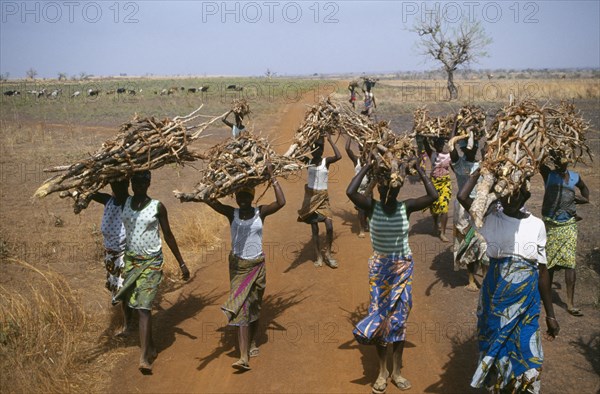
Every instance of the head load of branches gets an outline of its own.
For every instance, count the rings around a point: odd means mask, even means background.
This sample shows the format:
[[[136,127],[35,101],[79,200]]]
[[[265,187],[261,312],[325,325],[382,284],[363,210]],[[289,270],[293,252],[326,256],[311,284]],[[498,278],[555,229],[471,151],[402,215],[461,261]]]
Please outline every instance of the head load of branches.
[[[251,113],[249,104],[248,103],[245,99],[235,99],[232,103],[232,110],[235,115],[241,117],[239,118],[243,118],[246,116]]]
[[[482,179],[477,186],[477,194],[470,211],[477,225],[481,225],[483,216],[491,202],[498,198],[508,196],[521,189],[538,170],[540,165],[548,161],[555,163],[559,160],[570,162],[578,162],[586,152],[592,158],[585,141],[585,133],[589,124],[581,118],[572,105],[567,104],[539,106],[535,101],[525,100],[518,103],[508,105],[499,111],[487,134],[487,147],[481,166]]]
[[[242,189],[252,188],[269,181],[271,177],[267,170],[269,163],[273,165],[273,175],[286,177],[304,167],[294,159],[281,156],[275,153],[266,139],[258,137],[247,131],[236,138],[231,138],[222,143],[211,148],[205,155],[206,167],[199,172],[199,180],[193,191],[188,193],[175,191],[175,195],[181,202],[194,201],[209,201],[230,195]]]
[[[110,183],[130,178],[133,174],[143,171],[157,169],[168,164],[182,165],[187,161],[196,161],[204,156],[189,149],[189,145],[211,124],[225,115],[218,116],[201,123],[195,122],[201,107],[187,116],[162,119],[134,117],[131,121],[124,123],[117,134],[111,139],[105,141],[99,149],[88,157],[70,165],[55,166],[44,171],[61,173],[48,179],[37,189],[34,196],[41,198],[51,193],[60,192],[59,197],[64,198],[69,197],[74,199],[74,210],[76,214],[87,207],[91,199],[91,195]]]

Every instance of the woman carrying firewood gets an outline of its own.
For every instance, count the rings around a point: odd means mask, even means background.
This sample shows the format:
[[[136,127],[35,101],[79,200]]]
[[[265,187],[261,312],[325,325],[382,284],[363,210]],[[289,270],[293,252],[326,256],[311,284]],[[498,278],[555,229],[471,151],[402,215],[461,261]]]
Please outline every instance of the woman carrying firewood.
[[[333,231],[332,214],[330,208],[328,192],[328,175],[330,165],[340,160],[342,156],[331,138],[331,134],[327,134],[327,139],[333,150],[334,155],[323,159],[324,147],[324,137],[320,138],[314,143],[312,157],[308,170],[308,182],[305,186],[305,194],[302,206],[298,213],[298,221],[306,223],[311,225],[312,235],[312,239],[315,246],[316,258],[314,265],[317,267],[322,267],[324,261],[330,268],[337,268],[338,264],[336,260],[332,258],[331,253],[333,238]],[[326,236],[325,253],[323,254],[320,247],[319,238],[319,230],[318,223],[325,222]]]
[[[377,107],[377,105],[375,97],[371,89],[370,85],[367,85],[367,90],[363,90],[364,98],[364,105],[365,109],[360,113],[370,118],[373,114],[374,111]]]
[[[470,222],[468,213],[457,200],[454,200],[454,214],[453,221],[454,229],[453,233],[454,237],[454,269],[457,271],[466,267],[468,275],[468,283],[465,289],[474,293],[478,291],[478,287],[474,277],[479,265],[481,265],[484,277],[487,270],[487,266],[489,263],[486,253],[486,246],[485,241]],[[467,181],[469,176],[478,168],[480,163],[476,160],[476,156],[478,147],[478,140],[474,140],[470,146],[466,139],[461,139],[450,152],[451,162],[451,166],[456,176],[459,191]],[[471,198],[475,198],[475,190],[470,195]],[[458,154],[461,150],[462,155]]]
[[[524,182],[517,190],[499,199],[503,210],[496,210],[485,216],[480,232],[487,242],[487,254],[490,260],[489,270],[483,281],[477,313],[478,319],[477,327],[480,353],[478,366],[472,379],[471,386],[477,388],[486,387],[494,392],[540,393],[540,375],[543,359],[539,321],[541,297],[545,310],[548,339],[552,340],[559,332],[560,328],[555,316],[552,302],[550,278],[546,264],[546,233],[543,221],[522,209],[530,194]],[[477,182],[480,174],[478,169],[470,177],[458,194],[458,200],[466,210],[470,210],[473,200],[469,197]]]
[[[350,92],[350,97],[349,101],[352,106],[353,110],[354,109],[356,108],[355,103],[357,99],[357,94],[358,94],[356,90],[358,86],[356,82],[352,82],[348,85],[348,89]]]
[[[151,181],[151,174],[148,170],[135,173],[131,179],[133,197],[128,197],[123,208],[122,217],[126,233],[124,280],[123,286],[114,297],[113,303],[120,301],[128,303],[129,307],[138,311],[139,315],[139,327],[141,351],[139,369],[144,374],[152,374],[152,361],[157,355],[152,336],[152,321],[151,317],[152,304],[162,279],[163,267],[163,258],[162,245],[159,230],[162,231],[165,241],[178,262],[184,281],[189,279],[190,273],[179,251],[176,240],[170,228],[166,207],[160,201],[150,198],[147,194]]]
[[[232,108],[222,120],[224,124],[231,128],[233,138],[237,138],[241,132],[245,131],[245,127],[243,124],[243,116],[242,114],[237,112],[233,110]],[[231,122],[227,120],[227,117],[232,113],[234,113],[235,123],[231,123]]]
[[[92,200],[104,205],[104,211],[101,224],[101,231],[104,239],[105,255],[106,281],[105,286],[111,293],[113,297],[123,285],[123,280],[124,256],[126,244],[126,238],[125,229],[122,219],[122,211],[129,194],[128,190],[129,186],[129,179],[113,182],[110,183],[112,195],[105,193],[96,192],[91,195]],[[130,324],[132,312],[131,308],[124,301],[121,304],[124,320],[124,326],[117,336],[127,336],[132,328]]]
[[[365,238],[365,232],[369,232],[369,227],[365,211],[359,207],[355,206],[356,210],[358,211],[359,227],[359,231],[358,238]],[[357,157],[351,148],[351,143],[352,141],[349,137],[346,142],[345,149],[348,156],[352,161],[354,165],[355,169],[355,175],[359,173],[363,166],[360,160],[360,157]],[[369,186],[369,182],[368,177],[364,177],[359,187],[358,192],[364,195],[370,193]]]
[[[267,169],[275,193],[276,201],[268,205],[252,206],[255,192],[253,188],[243,188],[236,192],[235,197],[239,208],[222,204],[216,200],[206,202],[213,210],[227,217],[230,223],[232,248],[229,258],[230,293],[228,299],[221,308],[227,316],[230,325],[238,327],[238,337],[240,353],[240,359],[232,364],[233,368],[243,371],[250,370],[249,357],[258,356],[259,352],[256,342],[256,337],[262,300],[266,284],[266,271],[265,258],[262,247],[263,225],[266,217],[280,210],[286,202],[282,189],[273,174],[273,167],[269,162]]]
[[[369,260],[370,303],[367,316],[356,325],[353,333],[358,342],[363,344],[376,345],[379,362],[379,374],[372,388],[373,393],[385,393],[390,374],[387,368],[387,344],[393,344],[393,367],[390,378],[399,389],[406,390],[411,388],[410,382],[400,374],[402,366],[402,357],[406,334],[407,320],[412,304],[412,282],[413,264],[412,253],[408,243],[409,223],[409,216],[413,212],[425,209],[437,199],[438,192],[415,159],[410,166],[414,167],[424,185],[427,194],[418,198],[410,198],[403,201],[397,200],[401,186],[390,187],[391,176],[378,178],[379,201],[358,192],[362,180],[373,167],[373,163],[366,164],[352,180],[346,191],[347,195],[355,205],[365,210],[370,219],[370,233],[373,250],[373,255]]]
[[[576,269],[577,221],[582,219],[576,213],[576,204],[589,203],[589,190],[578,173],[568,169],[569,160],[554,155],[553,160],[556,170],[551,170],[547,165],[540,165],[540,172],[544,180],[545,192],[542,207],[542,214],[547,234],[547,243],[546,247],[551,284],[555,270],[564,269],[567,294],[567,312],[574,316],[583,316],[582,312],[574,306],[574,296],[576,277]],[[576,196],[575,191],[576,186],[580,191],[582,196]]]
[[[434,220],[434,231],[443,242],[450,242],[445,235],[447,225],[449,205],[452,194],[450,175],[450,167],[451,161],[450,154],[445,151],[446,145],[446,139],[439,137],[434,140],[434,150],[432,150],[427,137],[423,141],[424,147],[429,157],[432,164],[431,177],[433,183],[438,193],[439,197],[430,207],[430,211]]]

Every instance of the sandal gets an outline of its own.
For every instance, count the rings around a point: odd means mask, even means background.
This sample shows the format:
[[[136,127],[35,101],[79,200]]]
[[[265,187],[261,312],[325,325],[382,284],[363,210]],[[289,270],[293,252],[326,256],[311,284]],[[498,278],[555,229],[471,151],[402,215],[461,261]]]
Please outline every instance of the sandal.
[[[251,370],[249,364],[241,359],[232,364],[232,366],[233,368],[243,372]]]
[[[253,348],[249,350],[249,357],[257,357],[259,354],[259,348],[257,347],[253,347]]]
[[[412,387],[411,383],[405,378],[400,375],[396,376],[398,377],[392,377],[392,380],[397,387],[401,390],[403,391],[408,390]]]
[[[337,260],[334,259],[330,256],[325,256],[325,257],[324,261],[326,265],[333,269],[339,268],[338,267],[338,265]]]
[[[584,316],[584,315],[579,308],[570,308],[572,309],[567,309],[567,312],[573,316],[579,317]]]
[[[386,392],[387,386],[387,380],[389,376],[389,375],[384,378],[385,377],[378,377],[372,387],[372,393],[375,394],[383,394]]]

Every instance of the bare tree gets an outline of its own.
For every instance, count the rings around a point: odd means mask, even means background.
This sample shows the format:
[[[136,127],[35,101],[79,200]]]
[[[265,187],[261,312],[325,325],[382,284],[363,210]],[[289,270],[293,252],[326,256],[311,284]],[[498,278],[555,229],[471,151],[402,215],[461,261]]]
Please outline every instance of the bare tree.
[[[68,80],[67,79],[67,74],[63,72],[59,72],[58,75],[58,81]]]
[[[483,28],[479,22],[472,23],[464,22],[456,28],[448,29],[443,24],[439,14],[431,14],[429,19],[416,23],[411,31],[418,33],[421,39],[418,45],[422,50],[422,54],[427,57],[432,58],[440,62],[447,76],[447,85],[450,95],[450,100],[458,98],[458,91],[454,82],[454,72],[461,66],[476,62],[481,57],[488,56],[484,49],[493,41],[486,34]]]
[[[265,75],[267,79],[271,79],[271,78],[276,76],[277,74],[277,73],[273,71],[268,68],[266,69]]]
[[[26,71],[26,77],[30,79],[35,79],[38,74],[38,72],[33,68],[31,68]]]

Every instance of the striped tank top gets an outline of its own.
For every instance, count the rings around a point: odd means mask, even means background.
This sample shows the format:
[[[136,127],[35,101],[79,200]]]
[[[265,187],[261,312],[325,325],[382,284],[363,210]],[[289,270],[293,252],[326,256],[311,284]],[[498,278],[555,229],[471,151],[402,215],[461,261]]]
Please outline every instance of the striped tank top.
[[[374,201],[374,207],[370,219],[370,236],[374,252],[386,255],[393,255],[408,256],[412,255],[408,242],[409,221],[406,211],[406,207],[404,203],[398,202],[397,208],[395,214],[389,215],[384,212],[380,201]]]

